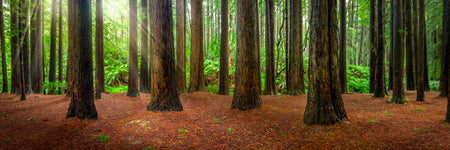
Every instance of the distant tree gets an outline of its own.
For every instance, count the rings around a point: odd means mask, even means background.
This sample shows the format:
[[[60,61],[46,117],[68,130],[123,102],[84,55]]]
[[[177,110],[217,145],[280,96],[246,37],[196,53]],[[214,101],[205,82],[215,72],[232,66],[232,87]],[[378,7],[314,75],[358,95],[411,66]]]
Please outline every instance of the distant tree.
[[[151,92],[151,102],[148,104],[147,109],[149,111],[182,111],[183,109],[178,94],[176,87],[176,77],[174,43],[173,27],[172,6],[172,0],[159,0],[157,1],[151,1],[155,7],[151,7],[151,9],[156,9],[155,12],[157,12],[154,20],[156,25],[150,30],[155,30],[157,42],[159,45],[155,47],[153,56],[151,64],[151,74],[153,81],[151,87],[152,87]]]
[[[295,96],[299,95],[304,94],[305,91],[303,75],[304,71],[303,66],[303,38],[302,33],[303,35],[302,29],[303,31],[302,24],[303,24],[302,17],[302,4],[301,0],[291,0],[290,3],[290,10],[290,30],[289,63],[289,84],[288,91],[289,95],[295,95]]]
[[[101,99],[101,93],[105,91],[105,83],[104,75],[105,77],[104,66],[104,44],[103,40],[104,36],[103,27],[103,0],[97,0],[96,3],[96,26],[95,45],[96,52],[95,53],[96,61],[95,84],[95,98],[97,99]]]
[[[378,8],[377,14],[378,16],[378,23],[377,21],[378,32],[377,41],[378,39],[377,50],[377,54],[381,54],[377,56],[377,62],[376,81],[376,85],[374,93],[374,97],[384,97],[385,93],[386,93],[385,86],[385,59],[384,55],[385,51],[385,35],[384,20],[385,22],[384,15],[385,11],[383,5],[384,7],[385,1],[383,0],[378,0],[377,4]]]
[[[63,14],[62,7],[62,1],[64,0],[59,0],[59,32],[58,52],[58,61],[59,65],[58,70],[58,79],[61,83],[63,80],[63,57],[64,53],[63,48],[63,17],[62,12]]]
[[[337,22],[337,0],[318,0],[316,1],[311,1],[311,6],[318,6],[311,8],[311,19],[310,23],[311,29],[309,55],[310,53],[309,70],[309,77],[310,75],[307,103],[306,109],[304,115],[304,123],[308,125],[318,124],[323,125],[330,125],[339,122],[347,121],[347,116],[341,94],[340,90],[338,60]]]
[[[128,85],[128,89],[127,96],[134,97],[135,97],[139,96],[138,81],[138,62],[137,57],[138,59],[137,52],[137,45],[138,41],[137,37],[138,33],[137,24],[137,0],[129,0],[129,10],[130,24],[130,28],[129,26],[130,31],[129,36],[130,34],[129,47],[129,72]]]
[[[403,20],[402,9],[403,3],[402,5],[402,0],[392,0],[393,14],[393,19],[392,17],[393,25],[393,60],[393,92],[392,103],[396,104],[403,103],[404,103],[404,99],[403,78],[404,55],[403,38]]]
[[[11,89],[10,93],[15,94],[20,94],[20,73],[19,75],[20,70],[19,63],[20,59],[19,40],[19,34],[18,9],[18,1],[10,1],[10,28],[11,34],[10,38],[11,42],[10,41],[11,47]]]
[[[376,80],[376,76],[377,56],[377,52],[376,31],[376,21],[377,23],[376,16],[376,0],[370,0],[370,24],[369,37],[370,43],[369,47],[370,51],[370,70],[369,68],[370,74],[370,92],[373,93],[375,89]]]
[[[411,32],[413,37],[413,59],[414,79],[414,89],[416,89],[417,85],[416,86],[417,78],[417,57],[418,57],[416,53],[418,51],[419,47],[418,41],[419,39],[419,31],[418,24],[419,26],[418,19],[419,14],[418,11],[417,0],[412,0],[413,5],[412,10],[412,19],[413,31]]]
[[[141,16],[143,17],[141,21],[141,55],[140,82],[140,91],[143,93],[150,93],[149,73],[148,64],[149,66],[148,59],[148,54],[149,56],[148,49],[148,6],[147,4],[148,0],[141,0]]]
[[[341,90],[341,93],[347,93],[347,53],[346,49],[347,43],[346,44],[347,39],[346,26],[347,19],[346,21],[347,16],[346,9],[346,2],[345,0],[341,0],[339,1],[340,9],[339,7],[340,15],[340,20],[339,39],[339,70],[340,70],[339,74]]]
[[[272,0],[266,0],[266,74],[265,87],[264,94],[267,95],[276,95],[275,70],[275,58],[274,54],[275,44],[275,39],[274,14],[274,1]]]
[[[56,76],[56,41],[57,25],[56,27],[57,21],[57,0],[52,0],[52,4],[51,11],[52,12],[51,19],[51,34],[50,53],[50,59],[49,78],[49,82],[55,82]],[[49,94],[55,94],[56,91],[50,89]]]
[[[5,38],[4,21],[3,4],[3,0],[0,0],[0,5],[1,3],[0,10],[0,37],[1,42],[2,66],[2,80],[3,84],[2,91],[3,93],[7,93],[8,91],[8,87],[7,70],[6,58],[5,47]]]
[[[234,94],[231,109],[247,110],[261,107],[262,103],[260,95],[260,84],[259,80],[260,72],[258,64],[259,54],[257,45],[258,45],[257,39],[258,38],[256,30],[258,25],[257,19],[258,15],[257,7],[258,5],[257,1],[237,1],[237,28],[236,61],[236,76]]]
[[[31,14],[31,27],[30,25],[31,33],[30,47],[31,51],[31,61],[30,65],[31,73],[31,79],[32,89],[34,93],[42,93],[42,69],[41,71],[42,66],[42,62],[41,58],[42,52],[41,38],[42,34],[41,29],[41,0],[34,0],[32,1],[31,10],[33,10]]]
[[[219,90],[219,94],[224,95],[228,95],[229,93],[230,84],[229,73],[229,59],[228,30],[228,0],[221,0],[221,38],[220,61],[220,65]],[[266,87],[268,86],[266,83]],[[271,31],[266,31],[269,32]]]
[[[415,83],[414,78],[415,80],[414,69],[414,50],[412,44],[413,41],[412,36],[414,35],[412,30],[412,26],[411,5],[411,0],[406,0],[405,7],[406,9],[404,22],[405,20],[405,30],[407,34],[405,34],[406,38],[405,47],[406,45],[406,85],[407,85],[406,89],[409,90],[414,90],[415,88]]]
[[[177,69],[177,87],[178,93],[184,93],[186,90],[186,0],[176,0],[177,5],[176,6],[176,13],[177,19],[176,23],[177,37],[177,47],[176,45],[177,53],[177,65],[176,63]]]
[[[72,23],[72,30],[77,34],[72,34],[78,36],[75,38],[71,38],[71,40],[78,39],[77,41],[71,41],[75,45],[79,45],[71,49],[77,53],[79,57],[77,64],[75,62],[73,67],[78,67],[78,72],[71,72],[75,75],[80,77],[75,81],[74,91],[72,99],[70,103],[66,117],[76,117],[80,119],[98,119],[98,114],[95,106],[94,95],[93,79],[92,48],[92,15],[91,0],[69,0],[69,10],[73,10],[72,16],[69,15],[70,19],[74,20],[69,22]]]
[[[423,54],[425,47],[425,41],[426,43],[425,36],[425,26],[424,28],[425,22],[425,7],[424,0],[419,0],[419,44],[418,42],[419,47],[417,50],[416,54],[419,54],[416,56],[420,56],[416,59],[418,68],[417,71],[417,99],[415,100],[420,101],[424,101],[424,62],[424,57],[420,55]]]
[[[205,91],[206,89],[204,73],[203,50],[203,26],[202,21],[203,23],[202,10],[202,0],[191,0],[191,34],[192,32],[191,39],[191,52],[190,63],[191,61],[190,70],[190,82],[188,90],[189,93],[197,91]]]

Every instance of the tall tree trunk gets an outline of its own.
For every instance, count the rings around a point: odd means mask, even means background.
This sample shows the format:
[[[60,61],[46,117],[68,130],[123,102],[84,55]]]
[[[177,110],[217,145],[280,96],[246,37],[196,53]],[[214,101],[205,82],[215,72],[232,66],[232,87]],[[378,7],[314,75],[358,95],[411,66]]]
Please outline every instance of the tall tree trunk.
[[[417,99],[415,100],[420,101],[424,101],[424,66],[426,62],[424,62],[424,57],[420,55],[424,53],[425,45],[425,31],[425,5],[424,0],[419,0],[419,44],[418,42],[419,47],[416,53],[419,54],[417,60],[417,68],[418,66],[417,75]]]
[[[76,40],[77,42],[79,37],[76,24],[75,19],[77,19],[78,11],[77,9],[78,5],[72,0],[70,0],[68,5],[68,36],[68,49],[67,74],[66,72],[67,77],[67,81],[68,87],[66,96],[68,97],[72,97],[74,93],[76,81],[78,80],[78,76],[79,68],[76,66],[79,60],[79,53],[77,50],[79,45],[77,45]]]
[[[427,42],[426,36],[427,38],[426,28],[426,24],[425,22],[424,29],[425,31],[424,38],[425,36],[424,41],[424,48],[423,55],[422,55],[424,58],[424,74],[423,72],[424,76],[424,91],[430,91],[430,89],[428,77],[428,68],[427,61],[428,63],[427,58],[427,44],[426,40]]]
[[[258,24],[258,20],[257,1],[237,1],[237,27],[236,72],[236,80],[233,99],[231,107],[232,109],[247,110],[261,107],[262,103],[260,95],[260,82],[258,82],[260,74],[259,70],[258,61],[259,58],[258,55],[259,54],[258,41],[254,39],[258,39],[256,31]]]
[[[346,22],[347,22],[346,18],[347,18],[346,8],[346,4],[345,0],[341,0],[339,1],[340,5],[340,9],[339,7],[340,15],[340,19],[339,38],[339,70],[340,70],[339,74],[341,90],[341,93],[347,93],[347,54],[346,50],[347,46],[346,40],[347,42]]]
[[[446,46],[443,46],[443,49],[445,49],[449,50],[450,48],[450,9],[450,2],[446,0],[444,0],[444,3],[443,16],[445,16],[445,19],[443,19],[443,26],[446,26],[446,30],[443,30],[443,41],[442,43]],[[450,123],[450,94],[447,94],[448,104],[447,106],[446,121]],[[447,76],[447,87],[450,86],[450,76]],[[446,67],[448,68],[446,69],[450,69],[450,59],[447,60],[448,63]],[[450,88],[448,88],[448,93],[450,93]]]
[[[64,53],[63,48],[63,29],[62,22],[63,24],[62,11],[62,1],[64,0],[59,0],[59,39],[58,46],[59,44],[58,51],[58,55],[59,53],[58,60],[59,65],[58,70],[58,79],[61,83],[63,80],[63,61],[64,63],[63,57]],[[62,89],[61,89],[59,90],[64,90]]]
[[[220,75],[219,80],[220,78],[219,85],[219,94],[224,95],[228,95],[229,93],[230,84],[229,73],[229,68],[228,63],[229,65],[229,59],[228,30],[228,0],[221,0],[221,33],[220,62]],[[266,88],[267,86],[267,81],[266,83]]]
[[[19,62],[20,60],[19,39],[18,32],[19,34],[18,21],[18,1],[15,1],[11,0],[10,3],[10,13],[11,19],[10,23],[11,37],[11,84],[11,91],[9,91],[13,94],[20,94],[20,76],[19,72],[20,72]]]
[[[41,0],[33,0],[32,3],[32,8],[33,12],[32,13],[31,24],[30,29],[31,27],[31,40],[30,44],[31,54],[31,67],[30,65],[31,72],[31,76],[32,88],[33,92],[37,93],[41,93],[42,91],[42,75],[41,50],[42,52],[41,45],[41,12]]]
[[[391,0],[390,10],[391,14],[390,27],[390,43],[389,60],[389,77],[388,90],[393,90],[393,62],[394,44],[394,25],[394,12],[393,14],[394,9],[393,8],[394,6],[392,5],[394,0]]]
[[[347,117],[340,91],[340,87],[338,61],[337,20],[337,5],[335,0],[312,0],[311,3],[312,8],[311,12],[310,51],[309,73],[310,78],[309,83],[309,88],[306,109],[304,115],[304,123],[308,125],[318,124],[323,125],[330,125],[338,122],[347,121]]]
[[[413,90],[415,89],[414,74],[414,59],[413,54],[414,50],[412,46],[412,34],[413,36],[411,21],[412,23],[411,12],[411,0],[406,0],[405,7],[406,7],[405,16],[405,20],[404,18],[405,23],[406,39],[406,78],[407,90]]]
[[[19,3],[19,16],[18,20],[19,24],[19,32],[20,58],[20,62],[19,60],[20,66],[20,93],[21,97],[20,99],[21,101],[26,100],[27,88],[26,78],[27,78],[26,74],[25,65],[27,65],[25,59],[26,61],[27,56],[26,52],[28,49],[28,44],[25,42],[28,42],[27,37],[27,19],[28,11],[27,7],[26,0],[21,0]]]
[[[51,35],[50,54],[50,59],[49,78],[49,82],[54,82],[56,77],[56,41],[57,25],[56,27],[57,21],[57,2],[56,0],[52,0],[52,6],[51,13],[52,11],[51,20]],[[53,88],[52,90],[49,91],[49,94],[55,94],[56,90],[55,92]]]
[[[44,13],[43,8],[45,8],[44,1],[41,1],[41,6],[40,11],[41,13],[39,14],[42,19],[41,24],[41,52],[42,50],[41,57],[42,78],[41,81],[44,82],[45,82],[46,77],[45,72],[45,40],[44,41],[45,33],[45,26],[44,22],[45,22],[43,18],[44,18]],[[43,88],[41,92],[44,94],[46,94],[46,92]]]
[[[143,93],[150,93],[149,75],[149,71],[148,66],[149,65],[148,60],[148,18],[148,8],[147,4],[148,0],[141,0],[141,11],[143,18],[141,21],[141,59],[140,78],[140,91]]]
[[[188,90],[189,94],[190,93],[197,91],[206,91],[205,79],[204,75],[203,48],[203,28],[202,5],[202,0],[191,0],[191,8],[192,6],[191,13],[191,34],[192,32],[191,39],[191,54],[190,59],[191,65],[190,72],[191,70],[190,77],[190,82]]]
[[[76,81],[72,100],[71,100],[68,111],[66,117],[76,117],[80,119],[98,119],[98,114],[95,105],[94,96],[93,77],[92,44],[92,15],[91,0],[70,0],[69,3],[69,8],[72,7],[75,9],[71,9],[74,11],[72,16],[68,16],[75,21],[69,21],[75,25],[68,25],[75,27],[73,31],[78,33],[74,34],[79,37],[71,39],[80,39],[76,41],[72,41],[75,45],[79,45],[73,49],[77,53],[79,53],[79,57],[78,61],[74,67],[77,67],[79,72],[71,72],[80,78]]]
[[[182,93],[186,92],[186,0],[176,0],[177,5],[176,6],[176,13],[177,19],[176,23],[177,37],[176,41],[177,41],[176,45],[177,53],[177,72],[177,87],[178,93]]]
[[[5,40],[4,19],[4,15],[3,10],[4,12],[3,5],[3,0],[0,0],[0,4],[2,4],[2,6],[0,6],[0,33],[1,47],[2,71],[2,79],[3,83],[2,90],[3,93],[7,93],[8,91],[8,87],[7,70],[6,58],[5,47]]]
[[[137,36],[138,32],[137,25],[137,17],[138,19],[137,12],[137,0],[129,0],[129,9],[130,25],[129,30],[130,28],[129,37],[129,72],[128,85],[128,89],[127,96],[134,97],[135,97],[139,96],[138,81],[138,57],[137,53],[138,45],[137,47],[138,40]]]
[[[303,64],[303,51],[302,22],[303,24],[302,17],[302,11],[301,0],[290,0],[290,8],[296,8],[294,9],[290,9],[290,42],[289,51],[290,49],[289,56],[289,74],[290,78],[289,82],[289,87],[288,91],[289,95],[295,95],[295,96],[299,95],[304,94],[305,90],[304,88],[303,71],[304,73]]]
[[[156,9],[155,12],[157,12],[155,18],[156,26],[150,30],[157,32],[155,37],[160,45],[155,48],[153,56],[151,65],[152,65],[151,75],[153,80],[151,87],[151,102],[148,104],[147,109],[149,111],[182,111],[183,109],[177,92],[176,85],[176,77],[174,45],[173,26],[172,8],[172,4],[171,0],[160,0],[156,1],[149,1],[157,7],[151,7],[151,9]]]
[[[290,39],[289,33],[290,35],[290,21],[289,16],[290,18],[289,11],[289,1],[287,0],[285,2],[285,17],[286,23],[285,36],[285,61],[286,83],[286,88],[288,92],[290,88],[290,77],[289,73],[290,68],[289,63],[289,55],[290,49],[289,44],[290,40],[289,37]]]
[[[419,38],[419,31],[418,24],[419,26],[418,19],[419,14],[418,11],[418,7],[417,0],[412,0],[413,4],[412,13],[412,18],[413,24],[412,22],[413,28],[413,32],[412,30],[413,36],[413,65],[414,83],[414,89],[416,89],[417,85],[416,86],[417,78],[417,58],[416,53],[419,48],[418,40]]]
[[[403,103],[404,103],[404,99],[403,78],[404,55],[403,40],[403,34],[405,34],[401,32],[403,29],[402,0],[394,0],[392,1],[393,9],[393,43],[393,92],[392,103],[396,104]]]
[[[450,3],[446,0],[444,0],[443,3],[444,7],[443,11],[444,11],[442,20],[443,22],[442,31],[443,35],[441,45],[441,58],[440,63],[441,67],[440,78],[440,85],[439,89],[441,92],[439,96],[442,97],[447,97],[448,95],[448,82],[447,80],[449,75],[448,72],[449,70],[447,66],[449,65],[449,53],[450,47],[446,47],[447,45],[447,43],[445,43],[446,38],[445,35],[450,29],[449,30],[449,25],[446,25],[447,20],[446,20],[449,14],[445,12],[446,10],[446,3]],[[426,42],[426,38],[425,41],[422,42]]]
[[[377,13],[378,17],[378,23],[377,21],[378,27],[378,34],[377,38],[378,42],[377,49],[377,60],[376,83],[376,87],[374,93],[374,97],[382,97],[386,94],[385,85],[385,54],[385,35],[384,20],[385,22],[384,15],[385,11],[383,7],[385,2],[384,0],[378,0],[378,9]]]
[[[377,58],[377,54],[376,30],[376,21],[377,23],[376,16],[376,1],[374,0],[370,0],[370,29],[369,33],[370,47],[369,46],[370,52],[370,90],[368,90],[372,93],[373,93],[375,89],[376,79],[376,74]],[[363,46],[361,45],[360,45],[361,47]]]
[[[95,99],[101,99],[101,93],[105,91],[105,85],[104,74],[105,76],[104,69],[104,43],[103,39],[104,35],[103,28],[103,0],[97,0],[96,3],[96,28],[95,43],[95,47],[96,51],[95,54],[96,60],[95,64],[96,62],[95,68],[96,66],[95,79]]]

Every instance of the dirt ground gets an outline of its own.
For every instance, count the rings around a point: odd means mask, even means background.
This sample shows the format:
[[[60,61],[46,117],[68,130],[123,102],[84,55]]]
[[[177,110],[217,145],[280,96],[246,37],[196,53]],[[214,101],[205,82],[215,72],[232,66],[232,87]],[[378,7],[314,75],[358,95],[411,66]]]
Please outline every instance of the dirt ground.
[[[27,101],[18,101],[19,96],[8,94],[0,94],[0,149],[301,149],[450,149],[450,124],[444,123],[447,102],[447,98],[440,98],[436,92],[426,92],[426,102],[415,102],[415,92],[404,92],[409,100],[408,104],[390,104],[385,102],[391,97],[381,98],[372,98],[372,94],[344,94],[343,96],[350,123],[342,123],[330,126],[308,126],[303,123],[303,115],[306,104],[306,95],[296,97],[283,95],[271,96],[262,96],[264,107],[248,111],[230,110],[232,96],[222,96],[209,93],[199,92],[180,96],[184,108],[183,112],[146,112],[146,106],[150,101],[150,94],[143,94],[136,98],[126,97],[126,93],[110,94],[102,94],[103,98],[95,101],[100,120],[96,121],[79,120],[72,118],[65,118],[70,99],[66,99],[62,96],[29,95]]]

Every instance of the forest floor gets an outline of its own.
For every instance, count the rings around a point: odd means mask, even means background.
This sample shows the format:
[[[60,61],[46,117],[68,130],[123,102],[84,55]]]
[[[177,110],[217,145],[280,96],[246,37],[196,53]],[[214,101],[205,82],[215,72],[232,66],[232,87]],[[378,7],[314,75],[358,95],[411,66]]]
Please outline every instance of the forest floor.
[[[342,123],[330,126],[308,126],[303,123],[303,115],[306,104],[306,95],[296,97],[283,95],[271,96],[262,96],[263,108],[248,111],[230,110],[232,96],[224,96],[201,92],[180,95],[184,110],[181,112],[146,112],[146,106],[150,101],[150,94],[143,94],[136,98],[127,97],[126,93],[110,94],[102,94],[104,99],[94,100],[101,120],[95,121],[79,120],[65,117],[70,100],[63,96],[29,95],[27,101],[18,101],[19,96],[8,94],[0,94],[0,149],[199,149],[339,149],[450,149],[450,125],[444,122],[446,110],[447,99],[439,97],[437,92],[427,92],[425,102],[415,102],[415,92],[406,91],[406,96],[410,101],[406,104],[392,104],[385,102],[390,98],[372,98],[372,94],[344,94],[343,96],[350,123]]]

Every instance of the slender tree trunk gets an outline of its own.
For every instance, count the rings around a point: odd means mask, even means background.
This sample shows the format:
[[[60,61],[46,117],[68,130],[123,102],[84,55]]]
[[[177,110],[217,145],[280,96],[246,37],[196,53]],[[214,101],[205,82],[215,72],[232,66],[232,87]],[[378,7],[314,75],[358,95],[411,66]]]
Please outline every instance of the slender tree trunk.
[[[27,17],[28,11],[27,7],[26,0],[21,0],[18,5],[19,5],[19,15],[18,20],[19,24],[19,35],[20,55],[20,62],[19,60],[20,66],[20,93],[21,97],[20,100],[22,101],[26,100],[27,88],[26,77],[25,65],[27,65],[24,58],[28,58],[24,56],[28,55],[25,53],[28,49],[26,42],[28,42],[26,36],[27,38]]]
[[[416,54],[422,54],[424,53],[425,45],[425,27],[425,5],[424,0],[419,0],[419,41],[418,46],[419,44],[419,50],[418,48]],[[417,101],[424,101],[424,62],[424,57],[419,55],[418,56],[417,63],[418,67],[417,74]]]
[[[337,21],[337,7],[336,0],[312,0],[311,3],[312,8],[311,13],[310,52],[309,73],[310,78],[309,83],[309,88],[306,109],[304,115],[304,123],[308,125],[320,124],[321,125],[330,125],[338,122],[347,121],[347,117],[340,91],[340,87],[338,61]]]
[[[347,54],[346,50],[347,46],[346,40],[347,42],[346,22],[347,22],[346,18],[347,18],[346,8],[346,4],[345,0],[340,0],[340,9],[339,7],[340,13],[340,20],[339,39],[339,70],[340,70],[339,74],[341,90],[341,93],[347,93]]]
[[[413,53],[414,53],[412,45],[412,34],[413,36],[411,21],[412,23],[411,12],[411,0],[406,0],[405,7],[406,7],[405,16],[405,20],[404,18],[405,23],[406,39],[406,78],[407,90],[413,90],[415,89],[414,74],[414,60]]]
[[[103,39],[104,35],[103,28],[103,0],[97,0],[96,3],[96,26],[95,45],[96,53],[95,51],[96,63],[95,61],[96,65],[95,64],[96,69],[95,76],[95,99],[101,99],[101,93],[105,91],[104,68],[104,43]]]
[[[176,45],[177,53],[177,87],[178,93],[185,93],[186,91],[186,0],[176,0],[177,5],[176,6],[176,13],[177,19],[176,23],[177,27],[176,26],[177,34],[177,47]]]
[[[426,36],[427,38],[426,28],[426,24],[425,22],[424,29],[425,31],[424,38],[425,36],[424,41],[424,48],[423,55],[422,55],[424,58],[424,91],[430,91],[430,89],[428,77],[428,68],[427,61],[428,63],[427,58],[427,44],[426,40],[427,42]]]
[[[76,45],[72,50],[79,54],[79,58],[77,63],[75,63],[74,67],[77,67],[79,72],[72,72],[72,74],[76,74],[79,78],[76,82],[72,99],[66,117],[76,117],[80,119],[98,119],[98,114],[95,105],[94,96],[93,77],[92,44],[92,15],[91,0],[71,0],[69,3],[69,11],[71,6],[74,12],[72,16],[68,15],[74,20],[69,22],[75,25],[68,25],[73,27],[73,31],[78,33],[72,35],[79,36],[71,39],[80,39],[76,41],[71,41]]]
[[[219,94],[224,95],[228,95],[229,93],[230,84],[229,73],[229,68],[228,63],[229,65],[229,59],[228,30],[228,0],[221,0],[221,36],[220,63],[220,75],[219,80],[220,78],[219,85]],[[266,86],[267,88],[267,84],[266,82]]]
[[[1,42],[2,66],[2,79],[3,83],[2,90],[3,93],[7,93],[8,91],[8,87],[7,70],[6,58],[5,47],[5,41],[4,18],[3,0],[0,0],[0,4],[2,4],[2,6],[0,6],[0,37]]]
[[[43,18],[44,18],[44,13],[43,8],[45,8],[44,1],[41,1],[41,6],[40,11],[41,13],[39,14],[42,19],[41,24],[42,28],[41,29],[41,52],[42,50],[41,57],[41,61],[42,67],[41,65],[42,71],[42,80],[41,78],[42,83],[45,82],[46,77],[45,72],[45,40],[44,41],[45,33],[45,26],[44,22],[45,22]],[[43,88],[41,92],[44,94],[46,94],[46,92]]]
[[[375,90],[376,78],[376,73],[377,67],[376,69],[377,63],[377,54],[376,30],[376,21],[377,23],[376,16],[376,1],[374,0],[370,0],[370,29],[369,33],[370,47],[369,46],[370,52],[370,91],[372,94]],[[360,46],[362,47],[362,43]]]
[[[390,12],[391,16],[390,27],[390,43],[389,60],[389,79],[388,90],[392,90],[393,88],[393,62],[394,44],[394,15],[393,11],[394,6],[392,5],[394,0],[391,0]]]
[[[449,70],[447,66],[449,65],[449,53],[450,47],[446,47],[447,45],[447,43],[445,43],[446,38],[445,35],[450,29],[449,25],[444,24],[447,22],[447,17],[448,13],[445,13],[446,9],[445,7],[446,3],[450,3],[448,0],[444,0],[443,3],[444,7],[443,11],[444,11],[442,20],[443,22],[442,31],[443,35],[441,45],[442,46],[440,50],[441,50],[441,58],[440,63],[441,67],[440,78],[440,85],[439,89],[441,92],[439,96],[442,97],[447,97],[448,95],[448,82],[447,80],[449,75],[448,72]],[[423,42],[427,42],[425,38]]]
[[[385,22],[384,15],[385,11],[383,7],[385,2],[384,0],[378,0],[378,7],[377,11],[378,19],[377,25],[378,23],[378,34],[377,38],[378,42],[377,49],[377,61],[376,82],[376,87],[374,93],[374,97],[382,97],[386,94],[385,85],[385,54],[385,35],[384,20]]]
[[[413,32],[412,30],[413,36],[413,59],[414,83],[414,87],[416,90],[417,86],[416,84],[417,80],[417,55],[416,53],[419,48],[418,40],[419,38],[419,31],[418,24],[419,26],[418,19],[419,14],[418,11],[418,7],[417,0],[412,0],[413,5],[412,12],[412,18],[413,24],[412,22],[413,28]]]
[[[392,103],[396,104],[403,103],[404,103],[404,99],[403,78],[404,55],[403,40],[403,34],[405,34],[401,32],[403,28],[402,1],[403,0],[394,0],[392,1],[393,9],[393,30],[392,30],[394,34],[393,37],[393,51],[394,49],[393,56],[393,92]]]
[[[191,70],[190,77],[190,82],[188,90],[189,94],[190,93],[197,91],[206,91],[205,79],[204,75],[203,48],[203,28],[202,5],[202,0],[191,0],[191,8],[192,6],[191,13],[191,34],[192,32],[191,39],[191,55],[190,59],[191,65],[190,72]]]
[[[285,2],[285,17],[286,23],[285,36],[286,34],[285,43],[285,61],[286,83],[286,88],[288,92],[290,88],[290,78],[289,71],[290,73],[289,55],[290,49],[289,45],[290,39],[289,40],[290,36],[290,21],[289,16],[290,18],[289,11],[289,1],[287,0]]]
[[[31,73],[31,80],[32,88],[33,92],[37,93],[41,93],[42,91],[42,75],[41,50],[42,52],[41,45],[41,12],[41,0],[33,0],[32,3],[32,8],[33,12],[30,14],[32,14],[31,25],[31,40],[30,44],[31,54],[31,67],[30,65]]]
[[[137,17],[138,19],[137,12],[137,0],[129,0],[129,6],[130,12],[129,10],[130,24],[130,30],[129,39],[130,37],[129,44],[129,72],[128,85],[128,89],[127,96],[134,97],[140,96],[139,95],[138,82],[138,62],[137,57],[138,59],[137,53],[138,45],[137,47],[138,40],[137,36],[138,32],[137,26]]]
[[[51,35],[50,54],[50,59],[49,78],[49,82],[54,82],[56,77],[56,41],[57,25],[56,27],[57,21],[57,2],[56,0],[52,0],[52,4],[51,27]],[[49,91],[49,94],[55,94],[56,90],[55,92],[53,88],[52,90]]]
[[[11,37],[11,84],[11,91],[9,91],[13,94],[20,94],[20,76],[19,72],[20,72],[19,62],[20,60],[19,39],[18,32],[19,34],[18,21],[18,1],[15,1],[11,0],[10,3],[10,13],[11,19],[10,23]]]
[[[157,12],[155,18],[156,26],[151,30],[155,29],[156,34],[156,38],[160,44],[154,50],[154,58],[150,60],[152,61],[152,67],[151,74],[153,81],[151,86],[152,88],[151,102],[148,104],[147,109],[149,111],[182,111],[183,109],[177,92],[176,85],[176,77],[174,45],[172,7],[172,0],[160,0],[158,1],[150,1],[157,7],[151,7]]]
[[[62,1],[64,0],[59,0],[59,39],[58,46],[59,44],[58,51],[59,51],[58,54],[59,54],[58,59],[59,64],[58,71],[58,80],[61,82],[63,82],[63,61],[64,63],[63,57],[64,53],[63,48],[63,27],[62,25],[63,21],[62,12],[63,14],[62,7]],[[61,89],[59,90],[64,90],[62,89]]]
[[[148,29],[148,11],[147,0],[141,0],[141,15],[144,17],[141,21],[141,55],[140,82],[140,91],[143,93],[150,93],[149,75],[149,71],[148,67],[149,63],[148,62]]]
[[[233,99],[231,107],[232,109],[247,110],[261,107],[262,103],[260,95],[260,85],[258,81],[260,75],[258,63],[259,55],[258,41],[253,39],[258,39],[256,30],[258,25],[257,18],[258,14],[257,7],[257,1],[237,1],[237,28],[236,73],[236,82],[235,86]]]
[[[290,9],[290,40],[289,45],[290,43],[289,50],[289,76],[290,76],[288,93],[295,96],[303,94],[305,93],[303,75],[304,71],[303,66],[303,51],[302,22],[303,24],[302,17],[302,11],[301,0],[291,0],[290,3],[291,8],[296,8],[294,9]]]

